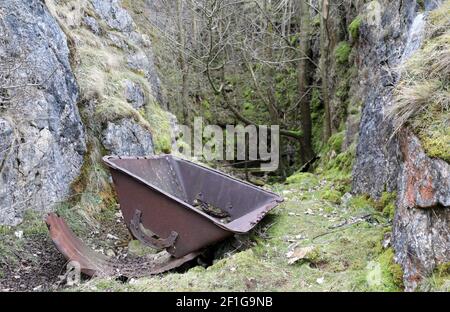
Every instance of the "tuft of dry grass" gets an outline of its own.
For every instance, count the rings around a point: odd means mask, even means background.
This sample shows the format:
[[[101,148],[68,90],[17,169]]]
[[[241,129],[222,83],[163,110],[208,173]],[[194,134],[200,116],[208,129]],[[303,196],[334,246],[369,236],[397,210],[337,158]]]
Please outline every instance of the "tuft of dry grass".
[[[445,91],[440,89],[440,82],[434,79],[427,81],[419,81],[409,82],[404,81],[398,84],[395,93],[395,103],[387,109],[387,114],[392,120],[396,132],[409,122],[412,123],[416,117],[429,110],[436,105],[448,108],[448,98],[445,98]]]
[[[427,37],[432,38],[440,35],[448,31],[450,27],[450,19],[449,15],[450,9],[450,1],[444,1],[439,8],[430,12],[427,19]]]
[[[421,140],[428,155],[432,157],[437,157],[450,161],[450,135],[449,130],[450,126],[450,19],[447,14],[450,9],[450,1],[446,1],[440,8],[430,13],[427,20],[426,37],[422,46],[410,59],[401,66],[400,70],[402,78],[394,91],[394,102],[386,111],[386,116],[393,122],[394,134],[403,127],[408,126],[416,133]]]

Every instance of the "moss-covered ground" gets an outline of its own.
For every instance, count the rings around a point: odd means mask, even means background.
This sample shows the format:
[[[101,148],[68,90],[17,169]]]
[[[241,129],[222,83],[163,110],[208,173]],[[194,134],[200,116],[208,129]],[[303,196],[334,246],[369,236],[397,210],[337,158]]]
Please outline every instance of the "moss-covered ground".
[[[249,236],[251,247],[243,251],[232,253],[216,261],[209,267],[196,266],[183,273],[174,272],[152,277],[133,280],[125,283],[106,278],[96,278],[86,282],[72,290],[93,291],[294,291],[402,291],[401,268],[394,263],[392,249],[382,247],[384,238],[390,234],[390,217],[382,213],[383,207],[389,203],[376,203],[363,197],[344,194],[349,187],[342,185],[342,179],[334,177],[327,169],[322,174],[298,173],[288,178],[285,184],[272,185],[271,189],[284,197],[285,202],[273,210]],[[297,260],[292,256],[303,251],[308,251]]]
[[[212,247],[218,256],[209,267],[198,265],[182,271],[175,271],[156,276],[130,280],[126,283],[110,278],[93,278],[73,287],[53,286],[64,268],[65,261],[51,244],[41,215],[27,214],[24,223],[16,228],[0,227],[0,251],[2,255],[0,263],[0,287],[16,289],[21,286],[6,284],[16,274],[24,270],[24,262],[34,277],[20,283],[32,281],[32,286],[24,290],[32,290],[43,283],[45,290],[84,291],[402,291],[402,269],[394,261],[394,254],[389,242],[396,193],[383,193],[378,203],[364,196],[350,195],[350,175],[353,157],[353,148],[342,151],[342,132],[333,136],[322,152],[322,160],[317,164],[313,173],[299,172],[289,177],[286,182],[267,186],[285,198],[285,202],[273,209],[253,231],[239,239],[245,243],[246,248],[231,249],[222,243]],[[96,249],[111,250],[117,254],[119,246],[108,239],[108,233],[119,237],[117,242],[128,242],[130,238],[123,224],[117,216],[118,208],[113,204],[101,210],[94,221],[95,226],[88,223],[79,205],[67,203],[58,208],[58,213],[65,218],[76,234]],[[448,266],[439,266],[434,275],[425,281],[422,290],[444,290],[449,288]],[[30,243],[38,241],[46,242],[42,247],[46,257],[52,259],[53,266],[48,266],[41,256],[34,255],[36,248],[29,250]],[[125,252],[141,255],[147,252],[132,241]],[[23,238],[17,240],[16,233],[22,231]],[[95,197],[91,199],[94,205]]]

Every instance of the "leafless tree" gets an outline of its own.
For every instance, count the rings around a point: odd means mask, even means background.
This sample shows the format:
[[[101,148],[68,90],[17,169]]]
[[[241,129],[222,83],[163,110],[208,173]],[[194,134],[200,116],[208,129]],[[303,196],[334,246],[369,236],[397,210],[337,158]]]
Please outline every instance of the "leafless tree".
[[[309,96],[311,91],[311,77],[316,65],[310,56],[310,33],[308,27],[310,23],[310,2],[305,0],[177,0],[176,4],[166,6],[167,13],[174,18],[176,26],[170,31],[154,22],[150,21],[178,56],[178,67],[180,71],[181,97],[180,101],[185,119],[196,109],[189,99],[189,92],[193,89],[191,78],[200,82],[201,86],[209,85],[213,101],[220,104],[222,111],[229,113],[240,122],[246,124],[280,124],[280,134],[299,144],[303,161],[307,161],[313,157]],[[277,89],[277,77],[281,73],[287,74],[293,72],[297,87],[291,99],[289,94],[280,94],[284,90]],[[248,100],[244,95],[249,87],[253,98],[260,110],[267,113],[258,116],[250,116],[243,111],[244,103]],[[241,82],[245,81],[245,88]]]

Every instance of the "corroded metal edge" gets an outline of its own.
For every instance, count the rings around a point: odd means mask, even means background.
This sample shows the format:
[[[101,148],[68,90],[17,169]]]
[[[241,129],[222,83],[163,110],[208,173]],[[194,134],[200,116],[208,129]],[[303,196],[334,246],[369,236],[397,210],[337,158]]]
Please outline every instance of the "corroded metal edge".
[[[57,248],[69,262],[74,262],[78,263],[81,271],[83,273],[90,276],[97,275],[110,275],[113,270],[113,265],[110,263],[108,258],[101,254],[96,252],[90,248],[79,239],[68,226],[66,222],[60,217],[54,213],[50,213],[45,220],[50,233],[50,236]]]
[[[143,257],[132,263],[109,258],[93,250],[79,239],[68,226],[64,219],[54,213],[50,213],[46,218],[45,221],[49,229],[50,236],[52,240],[57,248],[69,262],[76,262],[79,266],[81,272],[89,276],[125,276],[130,278],[135,277],[141,277],[154,275],[163,273],[176,268],[194,259],[201,254],[201,251],[193,252],[186,255],[180,258],[176,258],[167,254],[163,255],[163,261],[157,260],[158,256],[153,259]]]
[[[168,154],[161,154],[163,155],[141,156],[104,156],[103,161],[109,168],[125,174],[129,176],[138,182],[143,184],[184,207],[207,219],[212,222],[221,229],[232,232],[236,234],[244,234],[248,232],[269,212],[278,205],[284,201],[284,198],[277,194],[268,190],[264,189],[215,169],[204,166],[191,161]],[[227,224],[221,223],[218,219],[211,216],[179,198],[163,190],[155,185],[150,181],[144,179],[127,169],[114,163],[113,160],[156,160],[161,159],[172,160],[185,163],[195,167],[200,168],[214,175],[223,177],[236,183],[247,186],[253,189],[271,196],[272,198],[269,202],[264,205],[259,207],[255,207],[255,210],[248,214],[247,217],[241,217],[240,220],[234,220]],[[257,217],[249,225],[245,225],[246,221],[249,216]]]

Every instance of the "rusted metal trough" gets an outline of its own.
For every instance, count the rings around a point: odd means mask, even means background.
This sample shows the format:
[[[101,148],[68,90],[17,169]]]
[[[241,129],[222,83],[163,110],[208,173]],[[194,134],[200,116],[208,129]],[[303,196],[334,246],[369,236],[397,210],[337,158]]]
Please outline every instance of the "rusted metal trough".
[[[270,210],[284,200],[278,195],[232,177],[223,173],[171,155],[146,157],[125,157],[107,156],[102,159],[110,169],[117,193],[124,220],[132,235],[146,245],[159,249],[165,249],[171,256],[169,269],[190,260],[206,247],[233,235],[246,233],[254,227]],[[114,267],[101,256],[97,258],[93,251],[86,249],[72,233],[67,234],[70,229],[54,216],[47,220],[52,237],[60,251],[71,261],[77,257],[85,263],[87,268],[85,273],[92,275],[92,267]],[[58,232],[65,233],[65,240],[58,239]],[[71,250],[67,245],[74,247],[77,251]],[[52,229],[59,228],[52,233]],[[160,266],[164,270],[164,265]]]

